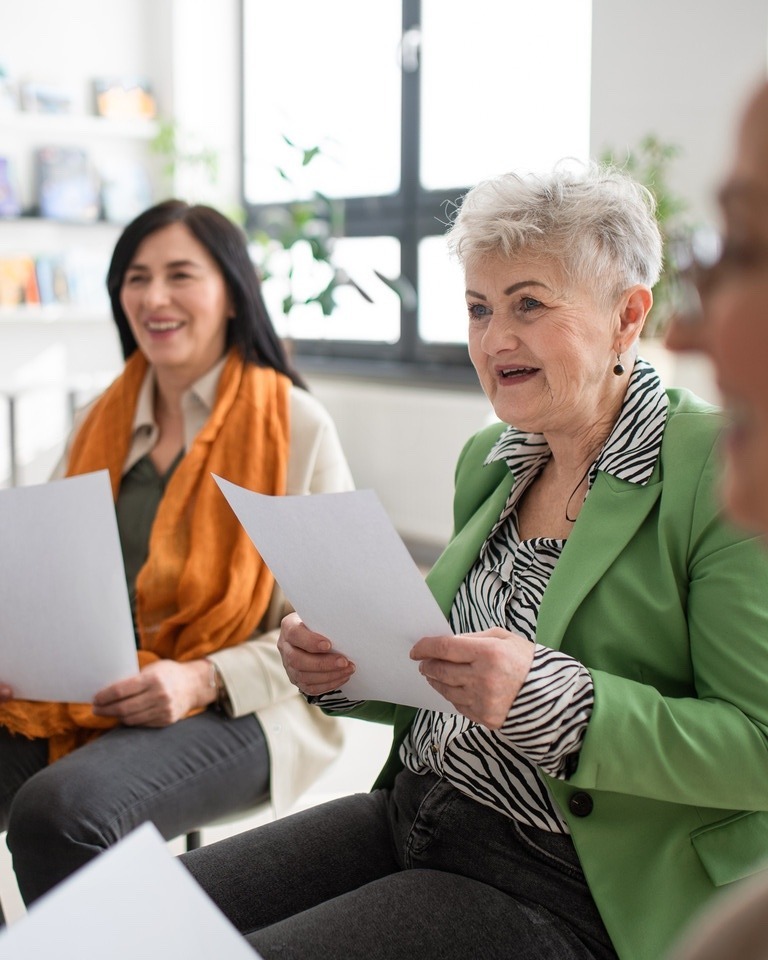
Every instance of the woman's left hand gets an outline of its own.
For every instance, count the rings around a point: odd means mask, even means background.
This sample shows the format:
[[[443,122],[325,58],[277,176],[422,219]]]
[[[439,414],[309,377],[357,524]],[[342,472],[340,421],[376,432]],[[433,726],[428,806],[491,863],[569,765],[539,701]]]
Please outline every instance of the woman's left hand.
[[[427,637],[420,639],[411,650],[410,657],[420,662],[419,668],[432,687],[453,704],[459,712],[468,718],[491,729],[497,729],[501,727],[527,676],[534,656],[534,644],[517,634],[498,628],[485,631],[449,636]]]
[[[210,685],[211,664],[204,660],[196,660],[185,663],[164,659],[147,664],[137,675],[110,685],[97,693],[93,702],[93,712],[98,716],[113,717],[128,726],[164,727],[184,718],[192,709],[206,705],[215,699],[215,689]]]

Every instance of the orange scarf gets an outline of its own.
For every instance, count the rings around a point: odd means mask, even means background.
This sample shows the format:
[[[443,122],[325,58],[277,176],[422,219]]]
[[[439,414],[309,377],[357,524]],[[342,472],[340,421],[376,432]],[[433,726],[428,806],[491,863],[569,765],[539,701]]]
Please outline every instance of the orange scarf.
[[[151,532],[148,557],[136,580],[140,667],[163,657],[187,662],[245,641],[257,627],[269,604],[274,580],[210,474],[216,473],[248,489],[272,495],[285,494],[289,440],[289,379],[273,370],[244,363],[234,350],[228,357],[221,374],[214,409],[173,474],[158,509]],[[98,400],[74,439],[66,473],[70,476],[108,468],[113,492],[116,498],[131,440],[137,398],[148,367],[144,356],[137,350],[126,363],[124,371]],[[111,718],[95,717],[89,705],[15,700],[0,705],[0,723],[14,733],[49,740],[49,761],[55,760],[117,723]]]

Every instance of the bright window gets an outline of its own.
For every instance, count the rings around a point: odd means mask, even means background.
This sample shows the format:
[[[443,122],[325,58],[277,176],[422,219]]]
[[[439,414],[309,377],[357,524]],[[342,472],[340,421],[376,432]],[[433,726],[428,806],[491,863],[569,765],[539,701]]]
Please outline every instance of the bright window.
[[[265,291],[278,328],[293,339],[296,354],[378,360],[408,364],[466,365],[466,321],[460,272],[448,259],[442,238],[448,209],[475,181],[508,170],[544,170],[563,157],[588,158],[592,0],[507,0],[410,0],[372,4],[351,0],[283,0],[266,8],[255,0],[243,0],[243,55],[244,199],[250,228],[279,233],[273,226],[295,201],[318,198],[319,231],[332,234],[332,267],[313,256],[314,240],[301,240],[287,253],[273,240]],[[326,297],[304,305],[326,287],[336,268],[345,282],[333,289],[333,310]]]

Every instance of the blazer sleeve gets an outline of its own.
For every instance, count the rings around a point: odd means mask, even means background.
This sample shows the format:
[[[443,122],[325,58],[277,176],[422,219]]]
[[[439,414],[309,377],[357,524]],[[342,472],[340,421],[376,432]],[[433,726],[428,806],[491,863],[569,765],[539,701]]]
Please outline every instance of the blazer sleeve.
[[[277,649],[280,621],[291,609],[276,584],[268,611],[255,638],[242,644],[216,652],[208,657],[219,669],[225,687],[228,703],[225,708],[232,716],[239,717],[301,694],[289,681]],[[305,391],[295,388],[291,392],[291,425],[287,488],[288,495],[340,492],[353,489],[353,480],[333,421],[319,402]]]
[[[595,702],[575,773],[567,780],[570,785],[695,806],[741,810],[768,810],[768,553],[763,543],[736,530],[720,518],[717,502],[720,458],[715,446],[701,472],[692,509],[680,503],[678,524],[685,528],[687,581],[680,600],[685,606],[688,636],[674,641],[676,650],[687,663],[687,675],[672,696],[662,685],[620,675],[616,671],[590,668],[594,680]],[[649,615],[632,618],[632,610],[626,610],[626,619],[655,653],[660,670],[673,654],[672,646],[653,636],[653,610],[664,610],[664,597],[648,596]],[[642,564],[633,574],[642,582]]]

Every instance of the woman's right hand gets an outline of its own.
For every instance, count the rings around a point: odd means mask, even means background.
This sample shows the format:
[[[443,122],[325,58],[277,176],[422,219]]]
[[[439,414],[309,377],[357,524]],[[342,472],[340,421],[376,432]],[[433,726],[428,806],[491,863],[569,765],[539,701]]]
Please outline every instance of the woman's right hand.
[[[355,670],[354,664],[347,658],[333,651],[331,641],[323,635],[310,631],[295,612],[283,618],[277,645],[287,674],[290,680],[304,695],[315,696],[337,689],[349,680]]]

